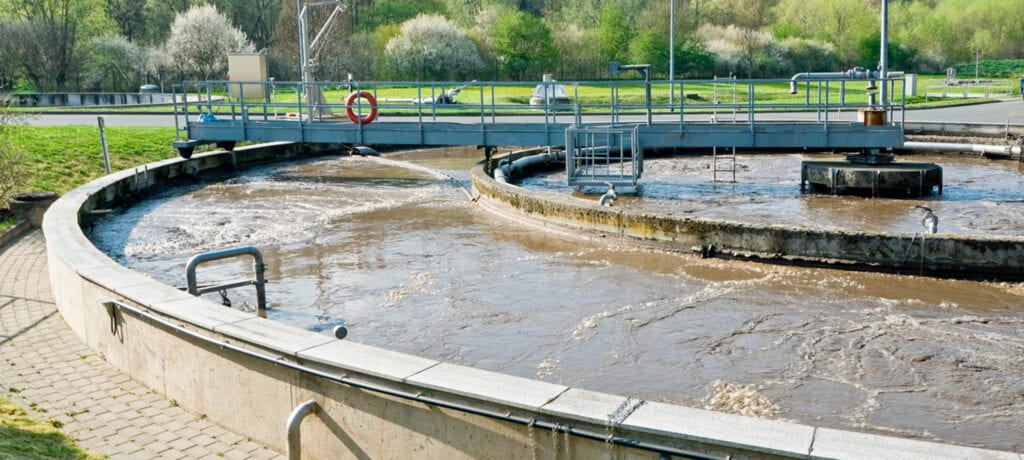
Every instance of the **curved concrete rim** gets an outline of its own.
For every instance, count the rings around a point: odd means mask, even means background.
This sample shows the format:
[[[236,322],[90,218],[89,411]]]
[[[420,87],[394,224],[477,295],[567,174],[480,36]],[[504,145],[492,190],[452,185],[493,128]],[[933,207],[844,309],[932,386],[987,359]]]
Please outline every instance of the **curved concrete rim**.
[[[92,245],[81,229],[95,215],[145,196],[155,189],[208,172],[232,170],[247,165],[313,156],[306,147],[293,144],[267,144],[258,146],[158,162],[106,176],[69,192],[52,205],[43,222],[53,294],[62,316],[81,339],[127,375],[215,423],[283,452],[288,448],[284,425],[293,408],[310,400],[318,401],[316,415],[303,422],[302,452],[318,458],[335,457],[340,451],[362,456],[494,457],[496,451],[511,457],[570,452],[574,455],[591,456],[609,452],[605,442],[567,436],[541,436],[528,426],[397,398],[392,395],[354,389],[321,376],[329,374],[361,379],[398,392],[421,395],[499,414],[575,429],[584,429],[645,443],[697,452],[707,456],[861,458],[999,458],[1023,460],[1019,454],[837,430],[643,401],[465,367],[332,338],[226,308],[167,286],[119,265]],[[205,336],[232,347],[213,347],[143,318],[106,309],[111,300],[132,306],[184,331]],[[247,349],[296,366],[277,367],[256,362],[234,349]],[[527,199],[513,188],[487,183],[488,192]],[[623,219],[621,213],[596,213],[603,218]],[[481,174],[474,174],[475,185],[484,183]],[[566,208],[595,211],[587,206]],[[316,372],[295,370],[300,365]]]
[[[480,163],[472,171],[472,186],[485,199],[507,211],[544,220],[573,229],[626,237],[660,246],[670,250],[697,253],[705,257],[737,258],[771,263],[877,271],[969,279],[1000,280],[1023,280],[1024,273],[1024,237],[1008,236],[969,236],[949,234],[881,233],[819,229],[771,224],[763,225],[741,222],[640,212],[621,207],[600,206],[597,201],[582,200],[546,192],[532,192],[516,185],[499,182],[485,172],[485,163]],[[908,263],[908,247],[915,242],[927,246],[922,258],[916,250]]]

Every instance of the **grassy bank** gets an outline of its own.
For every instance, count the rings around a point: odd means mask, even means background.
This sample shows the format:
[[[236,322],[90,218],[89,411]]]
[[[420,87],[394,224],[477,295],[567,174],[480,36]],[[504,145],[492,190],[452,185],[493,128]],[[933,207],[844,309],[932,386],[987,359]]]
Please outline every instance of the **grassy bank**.
[[[0,233],[15,225],[17,221],[14,217],[6,213],[5,210],[0,209]]]
[[[51,127],[19,126],[13,133],[12,138],[15,148],[23,154],[23,160],[27,168],[27,179],[21,188],[26,191],[35,190],[53,191],[61,194],[105,174],[103,158],[98,128],[94,126],[63,126]],[[112,171],[116,171],[151,162],[178,156],[172,145],[175,136],[173,127],[107,127],[105,131],[109,148]]]
[[[59,422],[52,421],[46,422],[40,421],[28,416],[22,409],[12,403],[6,398],[0,396],[0,458],[21,459],[31,460],[36,459],[102,459],[103,457],[79,448],[73,441],[60,431]]]

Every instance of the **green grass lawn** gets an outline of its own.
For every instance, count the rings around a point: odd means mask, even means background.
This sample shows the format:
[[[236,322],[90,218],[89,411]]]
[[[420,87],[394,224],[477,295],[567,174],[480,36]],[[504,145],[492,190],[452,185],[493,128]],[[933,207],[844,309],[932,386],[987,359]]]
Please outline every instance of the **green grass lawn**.
[[[0,218],[0,234],[9,228],[14,226],[18,221],[17,219],[11,216],[7,216],[0,211]]]
[[[77,446],[74,441],[61,432],[59,422],[53,421],[45,422],[30,417],[19,407],[10,402],[7,398],[0,397],[0,458],[33,460],[34,459],[101,459],[105,457],[89,452]]]
[[[50,127],[18,126],[12,133],[12,141],[16,150],[21,152],[28,169],[28,179],[23,186],[24,191],[37,190],[53,191],[62,194],[89,181],[105,175],[104,166],[98,126],[66,126]],[[112,170],[116,171],[177,156],[177,152],[172,146],[175,136],[174,127],[107,127],[105,130]]]

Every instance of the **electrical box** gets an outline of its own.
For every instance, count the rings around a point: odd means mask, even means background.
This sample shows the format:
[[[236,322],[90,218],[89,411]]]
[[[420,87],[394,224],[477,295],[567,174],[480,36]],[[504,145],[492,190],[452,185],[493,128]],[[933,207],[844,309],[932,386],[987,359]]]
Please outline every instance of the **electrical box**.
[[[250,99],[267,100],[269,92],[266,53],[228,53],[228,64],[229,96],[234,99]]]
[[[906,96],[910,97],[918,95],[918,75],[914,74],[905,74],[904,80],[906,87]]]

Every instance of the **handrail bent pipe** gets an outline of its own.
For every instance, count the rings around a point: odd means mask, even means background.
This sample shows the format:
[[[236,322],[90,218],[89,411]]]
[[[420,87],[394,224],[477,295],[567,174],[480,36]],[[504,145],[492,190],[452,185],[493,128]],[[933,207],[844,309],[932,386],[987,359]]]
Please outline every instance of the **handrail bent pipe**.
[[[248,285],[254,285],[257,293],[258,316],[266,318],[266,310],[265,279],[264,275],[265,267],[261,253],[257,248],[250,246],[242,247],[200,254],[194,256],[187,261],[186,270],[187,292],[192,295],[197,296],[207,292],[215,292],[219,290]],[[221,284],[221,285],[199,288],[196,277],[196,268],[202,263],[236,257],[250,254],[253,258],[254,279],[241,282]]]
[[[300,428],[302,420],[308,415],[315,413],[317,411],[318,405],[315,400],[309,400],[293,410],[289,416],[287,421],[286,428],[289,460],[301,460],[301,435]]]

